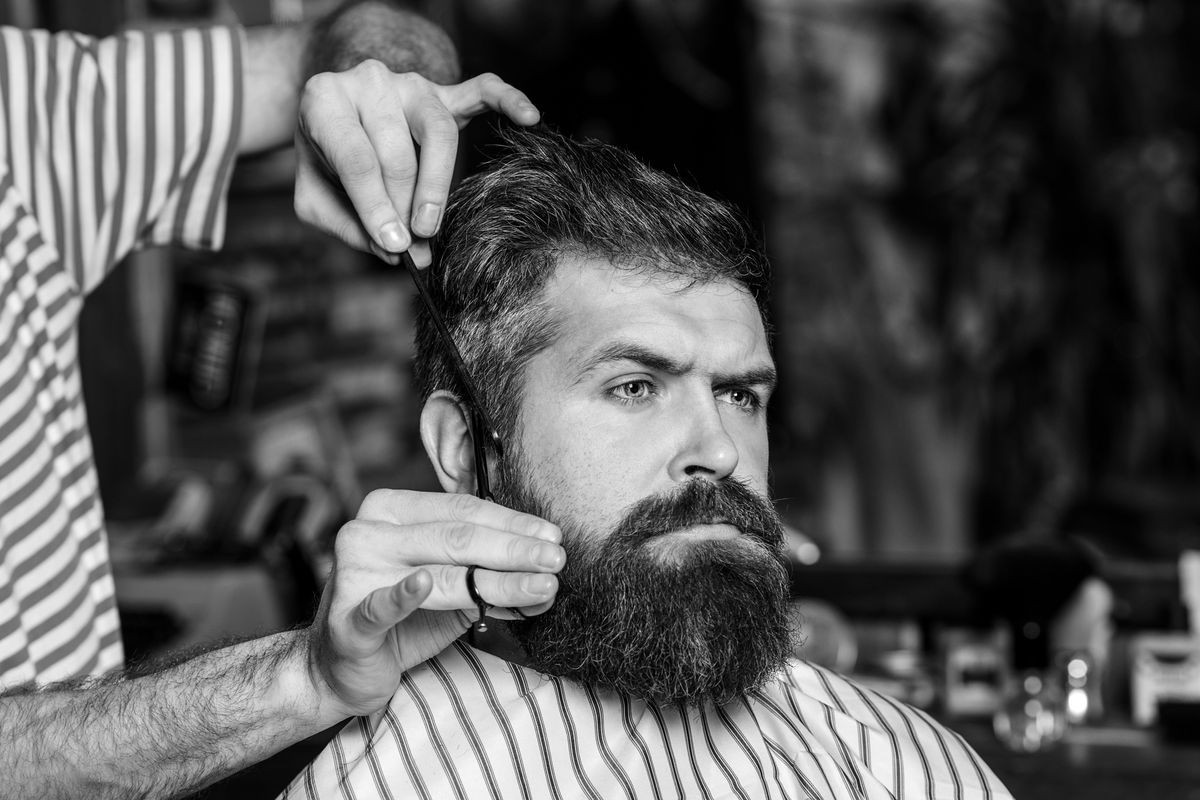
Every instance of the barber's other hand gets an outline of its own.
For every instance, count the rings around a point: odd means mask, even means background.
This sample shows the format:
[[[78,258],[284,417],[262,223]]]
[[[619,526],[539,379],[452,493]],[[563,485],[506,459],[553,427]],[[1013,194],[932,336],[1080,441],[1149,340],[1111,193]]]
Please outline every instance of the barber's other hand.
[[[528,617],[549,609],[558,588],[556,574],[565,562],[560,529],[545,520],[467,495],[379,490],[367,496],[356,519],[343,526],[335,541],[334,564],[308,639],[310,678],[332,720],[368,713],[380,708],[397,689],[403,672],[442,651],[475,621],[479,615],[468,593],[465,575],[468,566],[477,565],[476,586],[483,600],[496,607],[491,616],[513,617],[505,608],[517,608]]]
[[[301,95],[296,141],[298,160],[294,202],[299,218],[360,250],[369,251],[392,263],[398,263],[400,253],[408,249],[418,266],[427,266],[432,258],[426,241],[438,228],[451,185],[460,129],[473,117],[487,110],[498,111],[519,125],[536,124],[540,114],[523,93],[489,72],[455,85],[437,85],[415,73],[394,73],[378,61],[368,60],[345,72],[317,74],[308,80]]]

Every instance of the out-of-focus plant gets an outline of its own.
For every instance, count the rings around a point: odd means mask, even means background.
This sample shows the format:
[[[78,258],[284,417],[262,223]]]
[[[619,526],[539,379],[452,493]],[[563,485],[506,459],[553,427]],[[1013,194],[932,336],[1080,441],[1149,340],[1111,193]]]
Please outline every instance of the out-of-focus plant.
[[[977,523],[981,537],[1059,529],[1070,510],[1115,497],[1128,486],[1200,490],[1200,237],[1197,152],[1200,140],[1200,4],[1182,0],[994,0],[968,37],[950,44],[941,13],[954,4],[914,3],[898,6],[893,18],[897,33],[891,91],[880,125],[898,160],[900,174],[887,198],[890,216],[910,232],[935,245],[925,322],[940,334],[943,372],[982,424]]]

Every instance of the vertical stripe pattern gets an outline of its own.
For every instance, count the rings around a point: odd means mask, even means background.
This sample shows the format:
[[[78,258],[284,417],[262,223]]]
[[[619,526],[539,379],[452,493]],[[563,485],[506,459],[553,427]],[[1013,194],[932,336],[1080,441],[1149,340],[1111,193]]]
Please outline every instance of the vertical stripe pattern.
[[[108,39],[0,27],[0,216],[0,689],[101,673],[120,666],[123,658],[113,584],[77,363],[77,321],[84,297],[135,247],[172,243],[196,247],[215,247],[223,237],[225,195],[241,122],[241,33],[227,27],[184,33],[130,33]]]
[[[991,800],[1011,800],[1011,795],[961,738],[920,712],[806,662],[793,662],[777,679],[740,700],[720,708],[666,708],[539,674],[457,643],[436,658],[410,671],[386,710],[351,722],[282,795],[283,800],[333,800],[344,797],[661,798],[748,798],[832,800]]]

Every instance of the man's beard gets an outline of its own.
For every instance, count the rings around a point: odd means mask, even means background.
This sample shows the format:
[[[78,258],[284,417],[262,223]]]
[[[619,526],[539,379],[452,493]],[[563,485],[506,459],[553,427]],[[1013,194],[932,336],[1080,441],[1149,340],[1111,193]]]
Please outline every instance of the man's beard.
[[[660,703],[727,702],[759,686],[779,671],[792,651],[793,635],[787,611],[789,591],[781,522],[776,512],[763,498],[738,481],[691,480],[669,495],[648,497],[632,506],[609,535],[555,518],[552,507],[512,472],[520,472],[520,457],[510,460],[497,495],[501,503],[560,524],[567,558],[554,605],[541,615],[508,623],[511,632],[524,649],[530,666],[539,671]],[[728,522],[742,532],[736,539],[655,542],[662,534],[716,521]]]

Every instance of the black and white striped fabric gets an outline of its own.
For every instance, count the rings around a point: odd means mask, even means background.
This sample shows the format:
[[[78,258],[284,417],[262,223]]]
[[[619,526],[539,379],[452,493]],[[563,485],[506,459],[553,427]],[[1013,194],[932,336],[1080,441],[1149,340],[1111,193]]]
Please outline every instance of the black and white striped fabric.
[[[547,677],[459,643],[409,673],[386,709],[351,721],[281,796],[285,800],[366,800],[370,798],[595,798],[821,798],[924,798],[1004,800],[1012,796],[963,740],[921,712],[806,662],[793,662],[779,678],[741,700],[721,708],[685,709],[665,707]]]
[[[208,248],[218,246],[224,234],[224,202],[240,129],[242,36],[238,29],[126,34],[102,41],[78,35],[0,28],[0,337],[0,689],[96,674],[121,666],[123,654],[97,481],[86,423],[77,358],[77,321],[84,298],[132,248],[171,243]]]

